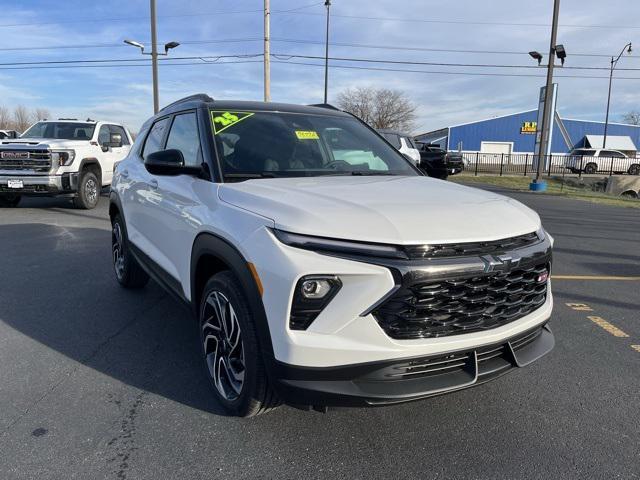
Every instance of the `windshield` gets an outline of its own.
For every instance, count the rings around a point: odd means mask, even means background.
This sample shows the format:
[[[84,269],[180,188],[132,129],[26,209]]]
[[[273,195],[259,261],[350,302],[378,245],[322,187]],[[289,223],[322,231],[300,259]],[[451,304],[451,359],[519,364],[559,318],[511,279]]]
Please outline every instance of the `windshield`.
[[[405,158],[355,118],[322,115],[270,112],[245,112],[211,111],[215,141],[225,178],[243,178],[297,176],[343,175],[419,175]]]
[[[46,138],[55,139],[78,140],[90,140],[93,136],[95,128],[95,124],[91,123],[71,122],[38,122],[28,129],[25,133],[21,135],[21,138]]]

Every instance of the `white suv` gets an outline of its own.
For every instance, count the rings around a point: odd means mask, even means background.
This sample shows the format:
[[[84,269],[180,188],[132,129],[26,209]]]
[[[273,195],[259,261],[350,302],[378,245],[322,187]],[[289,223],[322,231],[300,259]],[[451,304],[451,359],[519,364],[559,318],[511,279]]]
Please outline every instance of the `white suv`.
[[[216,101],[201,93],[174,103],[146,122],[128,157],[117,165],[111,192],[112,250],[116,278],[124,287],[141,288],[151,276],[193,310],[197,318],[203,365],[217,399],[230,414],[248,416],[262,412],[283,402],[320,409],[335,405],[361,406],[390,404],[422,398],[475,385],[530,363],[550,351],[555,341],[547,324],[553,308],[549,277],[553,239],[546,234],[536,213],[510,198],[425,177],[371,128],[353,116],[335,109],[259,102]]]
[[[125,127],[117,123],[87,120],[83,122],[72,119],[62,119],[55,121],[41,121],[36,123],[17,139],[0,139],[0,206],[9,207],[18,205],[22,196],[29,195],[64,195],[72,197],[77,208],[93,209],[97,204],[102,186],[111,184],[114,165],[128,154],[133,142],[131,136]]]
[[[640,175],[640,159],[627,157],[624,153],[614,150],[579,148],[571,151],[565,160],[565,167],[575,173],[583,172],[589,174],[594,174],[599,172],[612,173],[627,173],[633,175]]]

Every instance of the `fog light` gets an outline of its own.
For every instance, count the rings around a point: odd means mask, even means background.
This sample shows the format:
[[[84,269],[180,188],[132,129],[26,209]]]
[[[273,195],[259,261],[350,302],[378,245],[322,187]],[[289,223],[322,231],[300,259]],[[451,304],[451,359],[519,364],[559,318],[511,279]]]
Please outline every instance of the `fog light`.
[[[316,279],[312,280],[306,280],[302,282],[301,288],[301,292],[304,297],[308,299],[318,299],[323,298],[329,293],[331,289],[331,285],[328,280],[324,279]]]
[[[342,283],[338,277],[331,275],[314,275],[301,278],[296,285],[292,305],[290,316],[290,328],[294,330],[305,330],[331,301],[341,288]]]

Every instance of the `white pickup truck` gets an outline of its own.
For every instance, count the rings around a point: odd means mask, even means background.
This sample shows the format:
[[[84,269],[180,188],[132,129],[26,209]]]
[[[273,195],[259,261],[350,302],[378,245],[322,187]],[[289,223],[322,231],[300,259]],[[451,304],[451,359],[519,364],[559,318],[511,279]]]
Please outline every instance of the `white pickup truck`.
[[[115,164],[127,156],[133,142],[131,135],[123,125],[117,123],[91,120],[81,121],[74,119],[62,119],[53,121],[41,121],[36,123],[17,139],[0,139],[0,207],[16,207],[24,195],[64,195],[73,198],[76,208],[91,209],[97,205],[102,187],[111,184]]]
[[[599,149],[577,148],[570,152],[565,161],[565,167],[574,173],[581,173],[594,174],[599,172],[614,173],[627,173],[631,175],[640,175],[640,159],[629,157],[620,151],[607,149]]]

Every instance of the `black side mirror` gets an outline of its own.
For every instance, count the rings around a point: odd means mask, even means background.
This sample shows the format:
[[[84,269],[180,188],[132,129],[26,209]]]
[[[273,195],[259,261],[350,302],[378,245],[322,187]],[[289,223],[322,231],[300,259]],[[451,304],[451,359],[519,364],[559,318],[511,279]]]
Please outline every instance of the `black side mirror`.
[[[177,175],[182,174],[195,175],[201,172],[201,167],[189,166],[185,165],[184,157],[181,151],[174,149],[169,149],[152,153],[147,156],[144,161],[145,167],[150,174],[157,175]]]

